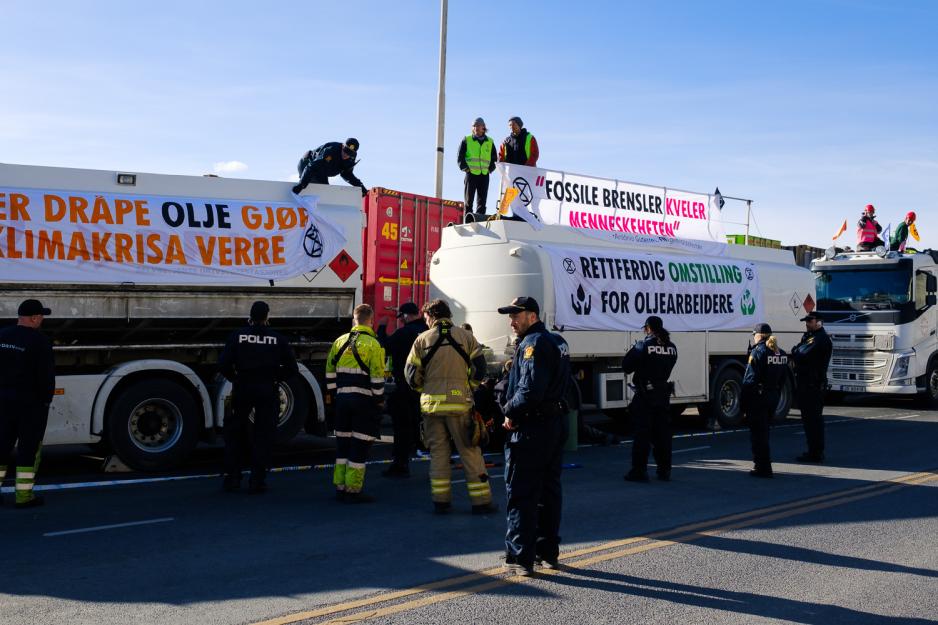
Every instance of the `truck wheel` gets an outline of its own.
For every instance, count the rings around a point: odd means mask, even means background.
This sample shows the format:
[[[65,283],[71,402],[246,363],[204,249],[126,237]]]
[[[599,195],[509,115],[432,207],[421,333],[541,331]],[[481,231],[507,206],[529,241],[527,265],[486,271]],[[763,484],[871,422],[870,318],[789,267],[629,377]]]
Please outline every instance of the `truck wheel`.
[[[786,420],[792,406],[794,395],[794,387],[790,376],[785,376],[779,392],[779,400],[773,415],[773,421],[780,422]]]
[[[148,379],[132,383],[121,392],[109,409],[106,427],[107,437],[113,449],[126,464],[139,471],[157,471],[169,469],[181,462],[197,444],[201,428],[201,412],[194,398],[183,386],[173,381],[164,379]]]
[[[730,366],[723,368],[717,375],[713,388],[714,392],[708,404],[710,414],[714,415],[722,428],[738,427],[743,421],[744,417],[741,407],[742,383],[742,375],[737,368]]]
[[[303,377],[296,375],[278,384],[280,401],[280,410],[278,418],[276,436],[276,444],[284,444],[292,440],[304,426],[310,413],[310,395]],[[253,414],[249,417],[253,420]]]
[[[922,407],[932,410],[938,409],[938,365],[938,359],[933,359],[928,366],[924,381],[925,385],[925,390],[919,397]]]

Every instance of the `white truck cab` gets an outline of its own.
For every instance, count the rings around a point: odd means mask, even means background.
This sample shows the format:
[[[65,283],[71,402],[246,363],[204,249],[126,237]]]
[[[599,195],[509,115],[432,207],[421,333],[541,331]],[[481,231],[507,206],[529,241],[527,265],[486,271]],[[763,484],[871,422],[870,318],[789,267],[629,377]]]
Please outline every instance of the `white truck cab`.
[[[919,394],[933,405],[938,405],[938,363],[936,359],[938,310],[935,304],[938,285],[938,251],[928,250],[916,253],[901,253],[880,248],[871,252],[842,251],[832,248],[812,263],[816,287],[817,309],[833,342],[833,354],[828,373],[831,391],[846,393],[876,393],[910,395]]]

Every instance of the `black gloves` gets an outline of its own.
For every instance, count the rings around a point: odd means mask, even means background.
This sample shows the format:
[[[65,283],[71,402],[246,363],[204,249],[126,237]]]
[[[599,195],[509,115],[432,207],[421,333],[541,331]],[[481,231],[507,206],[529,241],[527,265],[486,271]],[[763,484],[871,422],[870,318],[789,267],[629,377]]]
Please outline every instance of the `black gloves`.
[[[368,191],[369,190],[365,187],[363,186],[361,187],[362,197],[364,197],[367,195]]]

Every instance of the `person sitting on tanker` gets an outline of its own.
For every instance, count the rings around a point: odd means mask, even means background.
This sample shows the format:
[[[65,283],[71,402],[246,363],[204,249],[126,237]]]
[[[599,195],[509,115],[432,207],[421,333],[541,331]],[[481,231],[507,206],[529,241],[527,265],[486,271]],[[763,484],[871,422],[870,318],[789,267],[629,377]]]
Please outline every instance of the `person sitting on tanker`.
[[[916,213],[913,211],[909,211],[902,222],[899,223],[890,237],[889,246],[890,251],[895,251],[904,252],[905,250],[910,230],[916,219]]]
[[[871,251],[884,243],[878,234],[882,232],[882,226],[875,220],[875,207],[871,204],[867,204],[858,224],[857,231],[857,251]]]
[[[300,160],[297,167],[300,178],[299,183],[292,188],[293,193],[298,194],[309,184],[329,184],[328,178],[338,175],[351,185],[361,188],[363,198],[367,194],[368,190],[361,180],[354,175],[353,169],[358,162],[356,159],[360,145],[359,141],[354,138],[347,138],[345,143],[333,142],[326,143],[313,150],[307,151]]]

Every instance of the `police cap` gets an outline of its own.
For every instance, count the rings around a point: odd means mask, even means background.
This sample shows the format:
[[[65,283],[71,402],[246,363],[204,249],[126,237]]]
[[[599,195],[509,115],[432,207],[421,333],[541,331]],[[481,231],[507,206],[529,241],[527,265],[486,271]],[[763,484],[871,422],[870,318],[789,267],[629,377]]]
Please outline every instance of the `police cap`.
[[[51,309],[42,306],[41,302],[36,299],[26,299],[18,306],[18,316],[24,317],[29,316],[40,315],[47,316],[51,314]]]
[[[511,314],[524,311],[534,312],[535,314],[539,314],[539,306],[536,300],[533,298],[525,296],[517,297],[507,306],[498,308],[498,312],[501,314]]]
[[[820,316],[816,313],[814,312],[810,312],[805,316],[800,319],[800,321],[804,322],[814,320],[819,320]]]
[[[645,326],[654,332],[660,332],[663,328],[663,321],[660,317],[656,316],[650,316],[646,319]]]
[[[254,321],[265,321],[268,317],[270,309],[267,303],[263,301],[257,301],[252,304],[250,311],[250,319]]]
[[[410,315],[415,315],[421,312],[414,302],[408,302],[401,305],[398,309],[396,317],[399,318],[403,317],[405,314]]]
[[[767,323],[759,323],[754,326],[753,333],[756,334],[771,334],[772,332],[771,326]]]

